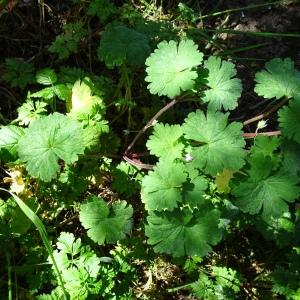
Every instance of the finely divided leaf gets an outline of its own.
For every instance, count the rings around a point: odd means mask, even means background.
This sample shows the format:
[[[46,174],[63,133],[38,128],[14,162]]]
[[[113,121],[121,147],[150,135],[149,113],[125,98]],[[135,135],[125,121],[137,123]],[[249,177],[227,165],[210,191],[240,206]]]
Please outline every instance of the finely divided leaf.
[[[85,146],[83,142],[83,130],[79,122],[73,120],[59,113],[55,113],[53,114],[38,120],[30,124],[24,135],[20,140],[18,146],[18,151],[20,159],[25,162],[28,173],[32,176],[47,182],[54,178],[60,167],[59,160],[64,160],[68,165],[78,160],[78,155],[84,153]]]
[[[298,77],[294,68],[294,62],[289,58],[282,59],[276,58],[266,63],[265,70],[256,73],[255,82],[256,80],[255,91],[258,95],[268,99],[274,98],[279,99],[283,97],[294,98],[300,101],[300,78]]]
[[[208,111],[206,117],[202,111],[198,110],[197,111],[189,114],[183,125],[183,131],[186,138],[192,141],[195,145],[192,149],[191,155],[193,159],[191,163],[195,167],[203,169],[207,174],[214,175],[226,169],[238,170],[243,166],[244,162],[245,152],[243,148],[245,144],[245,142],[242,136],[242,123],[233,122],[228,125],[228,119],[227,115],[220,112],[216,112]]]
[[[114,243],[124,238],[126,234],[129,234],[131,229],[132,224],[132,220],[133,210],[131,205],[127,205],[126,201],[121,201],[112,205],[111,210],[107,205],[104,200],[95,196],[91,196],[85,203],[81,205],[79,215],[80,221],[84,228],[88,230],[87,233],[90,238],[95,242],[99,244],[110,243]]]
[[[92,0],[90,4],[87,13],[89,15],[97,15],[97,16],[102,23],[105,23],[108,18],[117,11],[117,9],[115,5],[109,0]]]
[[[195,255],[204,256],[212,250],[211,245],[217,244],[221,238],[221,232],[218,227],[220,215],[219,211],[213,209],[203,208],[198,212],[191,212],[187,207],[182,210],[177,209],[172,212],[151,212],[147,219],[148,223],[145,230],[149,244],[154,245],[155,252],[166,253],[176,257],[187,255],[191,256]]]
[[[197,45],[191,40],[186,40],[179,41],[179,44],[172,40],[169,42],[164,41],[158,44],[157,49],[146,59],[146,71],[148,75],[145,79],[149,83],[148,88],[152,94],[157,94],[160,96],[165,95],[171,98],[180,95],[181,91],[189,90],[193,88],[195,80],[198,76],[197,72],[193,69],[199,65],[200,65],[203,59],[203,54],[197,50]]]
[[[182,202],[182,197],[181,192],[182,186],[186,179],[187,175],[184,171],[184,165],[181,163],[172,162],[172,160],[163,159],[156,166],[153,171],[149,172],[149,174],[143,178],[142,185],[142,190],[141,195],[143,203],[145,203],[147,210],[162,210],[166,209],[171,210],[178,206],[178,202]]]
[[[26,99],[28,100],[24,103],[17,109],[18,113],[18,121],[20,125],[28,125],[32,122],[44,116],[47,112],[46,106],[48,105],[47,103],[39,101],[34,101],[30,99]]]
[[[289,105],[284,107],[280,109],[278,113],[279,117],[279,124],[281,128],[282,135],[295,141],[300,144],[300,102],[297,101],[293,102],[291,101]]]
[[[264,178],[258,173],[255,174],[256,176],[249,177],[245,180],[234,186],[233,190],[233,194],[237,197],[237,201],[235,203],[243,212],[247,212],[251,214],[257,214],[262,213],[264,218],[279,217],[288,210],[288,204],[285,202],[294,202],[298,196],[300,190],[298,186],[299,180],[297,177],[289,175],[279,171],[275,174]],[[266,174],[263,174],[264,177]]]
[[[233,78],[236,74],[236,70],[234,64],[230,62],[223,61],[218,57],[212,56],[206,61],[205,61],[204,65],[208,70],[209,72],[207,80],[207,84],[210,89],[209,89],[204,92],[205,96],[201,99],[205,102],[208,102],[210,107],[216,110],[220,110],[222,107],[226,110],[231,110],[237,107],[238,104],[237,99],[241,96],[242,88],[241,82],[238,78]]]
[[[116,66],[120,66],[123,64],[128,64],[132,66],[138,66],[143,65],[145,61],[151,50],[150,49],[149,42],[147,36],[133,29],[128,28],[124,25],[112,25],[107,26],[101,38],[100,45],[98,48],[97,53],[100,60],[105,62],[105,63],[108,68],[112,68]]]
[[[149,150],[151,154],[155,155],[158,157],[168,157],[173,159],[181,157],[184,146],[180,139],[183,133],[180,125],[171,125],[159,123],[155,125],[153,133],[148,140],[146,145]]]

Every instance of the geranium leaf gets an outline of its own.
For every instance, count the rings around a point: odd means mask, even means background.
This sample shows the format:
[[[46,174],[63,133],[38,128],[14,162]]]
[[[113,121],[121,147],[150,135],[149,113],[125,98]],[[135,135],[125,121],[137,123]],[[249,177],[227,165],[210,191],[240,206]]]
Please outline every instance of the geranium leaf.
[[[300,100],[300,78],[296,75],[296,71],[294,68],[294,62],[289,58],[282,59],[276,58],[266,63],[265,70],[258,72],[255,77],[256,84],[254,89],[257,94],[265,98],[270,99],[274,98],[279,99],[283,97],[294,98]]]
[[[278,113],[279,117],[279,124],[281,128],[282,135],[295,141],[299,143],[300,143],[300,126],[299,122],[300,116],[300,102],[296,101],[292,102],[292,99],[290,103],[290,104],[280,109]],[[300,81],[299,84],[300,86]]]
[[[181,91],[189,90],[193,88],[195,80],[198,76],[197,72],[193,69],[202,63],[203,58],[203,54],[197,50],[197,45],[191,40],[186,39],[179,42],[179,44],[173,40],[169,42],[164,41],[158,44],[157,49],[146,59],[146,71],[148,75],[145,79],[149,83],[148,88],[152,94],[157,94],[160,96],[165,95],[171,98],[180,95]]]
[[[195,145],[192,149],[191,153],[193,166],[203,169],[207,174],[215,175],[225,169],[237,170],[243,166],[244,162],[245,152],[243,148],[246,143],[242,137],[242,124],[235,122],[228,124],[228,118],[226,114],[219,112],[208,111],[206,117],[202,111],[198,110],[197,111],[189,114],[183,125],[183,131],[186,138],[200,145]]]
[[[199,211],[192,213],[187,207],[182,210],[178,209],[172,212],[151,212],[147,219],[148,223],[145,230],[148,237],[148,243],[154,246],[154,250],[157,252],[170,254],[175,257],[187,255],[191,256],[196,255],[203,256],[212,250],[211,245],[217,244],[221,238],[221,231],[218,227],[219,219],[220,215],[219,211],[213,209],[203,208]]]
[[[14,160],[17,159],[17,146],[20,139],[24,134],[24,129],[20,127],[13,125],[7,125],[9,126],[5,126],[0,129],[0,158],[6,161]]]
[[[129,234],[132,224],[132,218],[133,210],[131,205],[127,205],[126,201],[121,201],[117,203],[114,203],[110,210],[104,200],[95,196],[90,196],[87,200],[80,208],[79,218],[84,228],[88,230],[87,234],[93,241],[101,245],[105,243],[114,243],[124,238],[126,234]]]
[[[197,176],[184,184],[183,189],[183,198],[185,203],[190,205],[191,207],[198,206],[198,207],[204,205],[202,204],[206,204],[205,194],[205,190],[206,190],[208,186],[208,182],[204,177],[198,176]]]
[[[160,161],[148,175],[143,178],[142,185],[142,193],[141,191],[142,200],[145,204],[148,210],[162,210],[166,209],[171,210],[178,206],[178,202],[182,202],[181,188],[187,177],[187,175],[184,171],[184,165],[181,163],[176,163],[166,159]]]
[[[64,160],[67,164],[73,163],[78,159],[78,155],[84,153],[85,146],[83,142],[83,130],[80,123],[58,113],[53,114],[37,120],[30,124],[24,135],[20,140],[18,146],[18,152],[21,160],[26,163],[26,168],[29,174],[44,181],[49,181],[56,176],[60,166],[59,161],[60,159]]]
[[[279,217],[288,210],[288,206],[286,202],[294,202],[298,195],[300,190],[298,186],[299,180],[297,177],[286,174],[280,171],[272,175],[266,176],[266,173],[262,174],[261,172],[251,173],[252,176],[249,177],[239,183],[235,184],[233,190],[233,194],[237,197],[237,201],[234,203],[243,211],[252,214],[257,214],[262,213],[263,218]]]
[[[205,68],[207,68],[209,72],[207,80],[207,86],[211,89],[209,89],[204,92],[205,96],[201,99],[205,102],[208,102],[210,107],[216,110],[220,110],[222,107],[226,110],[231,110],[237,107],[238,104],[237,99],[241,96],[242,88],[241,81],[233,76],[237,75],[236,74],[236,70],[234,64],[230,62],[222,61],[220,57],[211,56],[204,64]]]
[[[180,139],[183,133],[180,125],[171,125],[158,123],[154,127],[154,131],[148,140],[146,145],[149,150],[151,154],[155,155],[158,157],[164,157],[164,156],[175,159],[181,157],[184,146]]]
[[[105,62],[106,66],[110,68],[124,64],[128,64],[134,66],[138,66],[143,65],[146,59],[150,52],[150,48],[149,43],[147,36],[133,29],[128,28],[124,25],[116,25],[112,24],[107,26],[101,38],[100,45],[98,48],[97,53],[100,60]]]

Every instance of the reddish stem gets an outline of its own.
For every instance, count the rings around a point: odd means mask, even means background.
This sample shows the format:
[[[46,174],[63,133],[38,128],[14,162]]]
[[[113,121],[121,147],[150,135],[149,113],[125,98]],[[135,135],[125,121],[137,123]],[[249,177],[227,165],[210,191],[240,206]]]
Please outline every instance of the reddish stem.
[[[279,109],[282,106],[289,100],[289,98],[285,98],[273,107],[268,111],[259,115],[249,119],[243,122],[243,125],[247,125],[254,122],[258,121],[267,117],[272,113]]]
[[[254,138],[259,135],[268,136],[276,136],[281,135],[281,131],[272,131],[270,132],[251,133],[245,133],[244,132],[243,137],[247,139],[248,138]]]

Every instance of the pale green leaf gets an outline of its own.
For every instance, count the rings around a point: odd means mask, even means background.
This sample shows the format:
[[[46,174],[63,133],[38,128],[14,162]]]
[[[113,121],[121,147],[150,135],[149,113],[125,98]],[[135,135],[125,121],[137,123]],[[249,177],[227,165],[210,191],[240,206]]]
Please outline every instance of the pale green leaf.
[[[216,110],[220,110],[222,107],[226,110],[231,110],[237,107],[238,104],[237,99],[241,96],[242,88],[241,81],[235,77],[236,73],[236,69],[233,63],[221,60],[221,58],[213,56],[210,56],[206,62],[205,60],[204,66],[209,70],[207,81],[207,86],[210,88],[204,92],[204,96],[202,100],[209,103],[209,106]]]
[[[154,131],[148,140],[146,145],[149,150],[151,154],[155,155],[158,157],[166,157],[175,159],[181,157],[184,146],[180,138],[183,134],[180,125],[171,125],[159,123],[154,126]]]
[[[6,161],[13,160],[17,159],[17,146],[20,139],[24,134],[24,129],[20,127],[13,125],[7,125],[9,126],[5,126],[0,129],[0,158]]]
[[[91,113],[93,109],[96,105],[101,105],[103,101],[98,96],[94,95],[93,94],[91,88],[89,84],[89,80],[90,79],[86,78],[83,80],[77,80],[74,85],[72,89],[72,97],[71,99],[72,103],[72,107],[70,113],[73,116],[78,116],[83,114],[87,115]]]
[[[158,44],[157,49],[147,58],[146,63],[147,69],[146,67],[147,77],[144,79],[149,83],[148,88],[152,94],[157,94],[160,96],[165,95],[171,98],[179,95],[183,91],[191,90],[194,86],[195,80],[198,76],[197,71],[193,69],[201,64],[203,59],[203,54],[197,50],[197,45],[191,40],[186,39],[181,41],[178,43],[172,40],[169,42],[164,41]]]
[[[37,83],[44,85],[53,85],[57,80],[57,76],[54,70],[49,68],[44,68],[46,69],[39,70],[36,74],[36,79]]]
[[[183,125],[183,131],[186,138],[189,139],[194,147],[192,147],[191,155],[193,159],[191,163],[192,163],[194,167],[202,169],[208,174],[215,175],[225,169],[239,170],[243,166],[244,162],[245,152],[243,148],[245,144],[245,142],[242,136],[242,124],[235,122],[228,124],[228,115],[218,112],[208,111],[206,117],[202,111],[198,110],[197,111],[189,114]]]
[[[47,109],[46,108],[48,104],[44,102],[40,101],[34,101],[30,99],[26,99],[28,100],[24,103],[17,109],[18,113],[18,119],[17,119],[20,125],[28,125],[38,119],[46,115],[47,111]]]
[[[45,181],[49,181],[55,177],[60,168],[59,161],[60,159],[64,161],[68,164],[74,163],[78,158],[78,154],[83,154],[85,147],[83,140],[83,130],[80,123],[58,113],[53,114],[37,120],[31,124],[25,132],[25,134],[20,140],[18,146],[18,151],[20,159],[25,162],[28,173],[32,176]]]
[[[162,210],[166,209],[171,210],[178,206],[178,202],[182,202],[182,197],[181,192],[182,186],[186,179],[187,175],[184,171],[184,165],[181,163],[176,163],[169,160],[165,159],[160,161],[148,175],[143,178],[141,195],[143,203],[145,203],[147,210]]]
[[[294,62],[289,58],[282,59],[276,58],[266,63],[265,70],[256,73],[255,79],[256,83],[255,87],[255,91],[258,95],[268,99],[273,99],[271,98],[279,99],[283,97],[294,98],[300,101],[300,78],[296,75],[296,71],[294,68]]]

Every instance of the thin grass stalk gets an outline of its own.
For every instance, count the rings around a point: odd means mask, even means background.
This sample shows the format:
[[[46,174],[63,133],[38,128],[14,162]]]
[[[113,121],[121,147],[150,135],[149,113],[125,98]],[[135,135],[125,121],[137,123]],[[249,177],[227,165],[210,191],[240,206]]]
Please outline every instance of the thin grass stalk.
[[[53,254],[53,250],[50,242],[48,236],[46,229],[44,225],[38,216],[21,200],[18,196],[6,189],[2,188],[0,188],[0,190],[4,191],[10,194],[16,202],[22,211],[30,220],[35,226],[37,230],[38,230],[45,247],[48,253],[53,264],[53,265],[58,277],[58,281],[61,288],[63,292],[64,298],[66,300],[68,300],[68,298],[60,272],[54,257]]]

